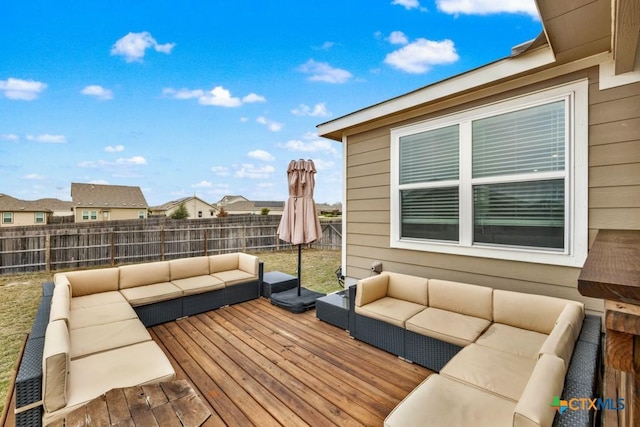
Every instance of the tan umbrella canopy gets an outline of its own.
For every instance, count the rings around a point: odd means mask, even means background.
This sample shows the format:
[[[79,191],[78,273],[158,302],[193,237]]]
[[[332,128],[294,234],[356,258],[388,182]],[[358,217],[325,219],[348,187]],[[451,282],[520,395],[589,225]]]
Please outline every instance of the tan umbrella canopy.
[[[298,245],[298,296],[300,296],[301,282],[301,245],[310,243],[322,237],[322,229],[317,215],[315,203],[313,197],[316,170],[313,160],[299,160],[292,160],[289,164],[287,172],[289,194],[277,233],[281,240]]]

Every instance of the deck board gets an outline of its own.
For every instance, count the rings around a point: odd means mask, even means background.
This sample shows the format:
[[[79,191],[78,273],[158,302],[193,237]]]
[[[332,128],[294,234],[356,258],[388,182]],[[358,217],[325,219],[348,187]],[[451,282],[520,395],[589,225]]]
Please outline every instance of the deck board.
[[[347,332],[316,319],[314,310],[301,314],[293,314],[271,305],[267,299],[262,298],[156,326],[151,329],[153,339],[162,346],[176,369],[177,377],[189,380],[212,414],[206,425],[256,425],[265,426],[382,425],[384,418],[406,395],[430,374],[429,370],[403,361],[392,355],[350,338]]]

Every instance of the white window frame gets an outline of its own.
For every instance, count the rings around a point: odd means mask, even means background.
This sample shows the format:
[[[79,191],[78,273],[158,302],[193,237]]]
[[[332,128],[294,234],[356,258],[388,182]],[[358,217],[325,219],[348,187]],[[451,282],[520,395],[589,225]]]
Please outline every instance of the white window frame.
[[[146,211],[143,210],[139,210],[138,213],[138,219],[145,219],[146,217]]]
[[[12,212],[2,212],[2,223],[5,224],[13,224],[14,222],[14,213]],[[8,220],[5,219],[9,218],[8,219]]]
[[[87,221],[90,219],[90,214],[88,210],[83,210],[82,213],[82,220]]]
[[[34,223],[37,224],[44,224],[46,221],[46,217],[44,212],[35,212],[34,215]]]
[[[390,247],[395,248],[488,258],[568,266],[581,267],[586,259],[588,247],[588,81],[585,79],[563,85],[425,121],[391,129]],[[473,243],[473,184],[505,182],[505,178],[471,178],[471,125],[472,121],[555,101],[565,99],[567,103],[567,118],[566,122],[568,139],[565,156],[565,170],[561,174],[565,180],[565,250],[492,245]],[[438,183],[443,186],[459,182],[460,195],[459,242],[430,241],[412,238],[401,238],[401,189],[416,188],[415,184],[399,185],[399,160],[400,138],[406,136],[460,123],[460,174],[458,180]]]

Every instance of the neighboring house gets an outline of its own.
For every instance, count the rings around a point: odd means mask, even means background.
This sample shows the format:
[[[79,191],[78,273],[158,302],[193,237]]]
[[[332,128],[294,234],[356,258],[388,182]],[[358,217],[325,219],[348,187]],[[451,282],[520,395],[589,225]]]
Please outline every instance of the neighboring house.
[[[149,208],[152,215],[161,215],[170,216],[183,203],[189,214],[189,219],[206,218],[215,217],[219,211],[218,208],[195,196],[191,196],[168,202],[162,205],[151,207]]]
[[[69,201],[64,201],[54,198],[42,198],[34,201],[52,212],[52,216],[56,217],[67,216],[73,216],[73,203]]]
[[[250,214],[261,214],[263,208],[269,209],[269,215],[282,215],[285,203],[284,201],[249,201],[245,199],[228,204],[222,205],[227,213],[231,215]]]
[[[140,188],[132,186],[107,185],[76,183],[71,183],[71,194],[75,219],[76,222],[100,221],[134,219],[142,219],[147,217],[148,205],[144,196]]]
[[[385,270],[581,300],[589,310],[603,312],[603,301],[581,297],[576,282],[592,242],[600,229],[640,229],[640,53],[638,47],[639,20],[622,19],[621,7],[637,7],[637,3],[619,0],[597,0],[586,2],[537,1],[544,31],[533,43],[516,48],[510,57],[318,125],[318,135],[342,142],[345,165],[343,213],[343,271],[350,282],[370,275],[371,262],[381,260]]]
[[[216,203],[217,206],[227,205],[233,203],[240,201],[247,201],[249,200],[240,195],[225,195],[221,200]]]
[[[8,195],[0,193],[0,227],[24,226],[33,225],[43,225],[48,223],[48,216],[52,214],[52,211],[44,207],[37,201],[29,201],[17,199]]]
[[[316,210],[319,215],[324,215],[328,214],[335,215],[341,215],[342,211],[342,206],[340,203],[334,204],[329,205],[331,204],[316,203]]]

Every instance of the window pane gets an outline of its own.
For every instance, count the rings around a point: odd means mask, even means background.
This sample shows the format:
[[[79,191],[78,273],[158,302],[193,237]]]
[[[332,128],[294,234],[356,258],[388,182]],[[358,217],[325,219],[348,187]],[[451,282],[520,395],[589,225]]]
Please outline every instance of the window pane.
[[[438,188],[401,191],[401,237],[408,238],[415,238],[435,240],[459,241],[459,191],[457,187],[451,188]]]
[[[514,174],[556,171],[564,171],[565,155],[565,100],[474,121],[472,125],[473,151],[473,178]]]
[[[473,186],[474,200],[474,242],[519,246],[563,249],[564,245],[564,219],[565,209],[564,180],[559,180],[483,185]]]
[[[448,127],[437,129],[400,138],[400,184],[423,183],[428,182],[459,179],[459,125],[454,125]]]

